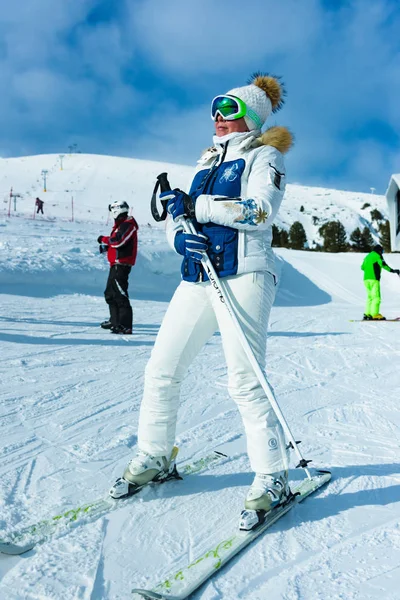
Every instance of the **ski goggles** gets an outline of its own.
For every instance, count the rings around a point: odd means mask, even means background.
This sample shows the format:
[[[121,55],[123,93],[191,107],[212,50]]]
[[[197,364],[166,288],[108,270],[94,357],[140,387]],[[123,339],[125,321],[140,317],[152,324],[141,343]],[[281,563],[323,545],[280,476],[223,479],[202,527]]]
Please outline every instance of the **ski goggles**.
[[[248,108],[244,101],[237,97],[228,95],[219,95],[214,98],[211,105],[211,118],[215,121],[218,114],[225,120],[234,120],[249,116],[255,123],[257,127],[261,129],[262,125],[260,118],[255,112]]]

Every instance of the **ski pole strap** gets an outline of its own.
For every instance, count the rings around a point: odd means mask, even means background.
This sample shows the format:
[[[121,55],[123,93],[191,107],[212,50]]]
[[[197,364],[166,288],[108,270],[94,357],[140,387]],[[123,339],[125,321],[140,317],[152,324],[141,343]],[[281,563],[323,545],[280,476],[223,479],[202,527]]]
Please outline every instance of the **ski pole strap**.
[[[162,193],[171,190],[171,188],[167,178],[167,173],[162,173],[157,176],[157,180],[154,188],[151,200],[151,212],[153,217],[155,221],[159,222],[165,220],[167,216],[167,200],[161,200],[163,210],[160,216],[157,206],[157,195],[159,187]]]

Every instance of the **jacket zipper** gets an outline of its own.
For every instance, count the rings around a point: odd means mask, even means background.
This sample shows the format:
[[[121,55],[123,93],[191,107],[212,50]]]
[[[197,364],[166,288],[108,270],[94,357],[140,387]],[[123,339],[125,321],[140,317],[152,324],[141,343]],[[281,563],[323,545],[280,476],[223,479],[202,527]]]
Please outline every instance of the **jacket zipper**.
[[[203,188],[202,193],[211,193],[217,176],[219,166],[223,163],[227,152],[227,148],[229,143],[229,140],[225,145],[222,155],[220,160],[216,162],[214,166],[211,169],[205,180]],[[204,281],[204,267],[200,264],[200,270],[198,279],[199,283]]]
[[[207,177],[205,184],[204,183],[203,193],[211,193],[217,176],[217,172],[219,167],[224,161],[226,155],[229,141],[225,144],[223,152],[220,159],[214,166]]]

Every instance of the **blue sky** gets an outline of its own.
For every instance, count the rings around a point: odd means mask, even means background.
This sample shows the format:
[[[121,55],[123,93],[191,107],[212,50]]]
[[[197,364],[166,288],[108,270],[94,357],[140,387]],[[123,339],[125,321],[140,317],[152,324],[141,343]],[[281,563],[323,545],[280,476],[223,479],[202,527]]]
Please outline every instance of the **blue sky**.
[[[391,172],[400,172],[400,5],[399,0],[280,0],[232,0],[228,3],[205,0],[199,3],[181,0],[20,0],[1,4],[0,13],[0,156],[5,157],[67,151],[69,145],[75,143],[81,152],[117,155],[194,165],[201,151],[212,143],[213,125],[209,115],[210,100],[217,94],[244,84],[255,70],[281,75],[287,89],[287,98],[283,109],[267,121],[269,125],[287,125],[295,135],[296,145],[287,156],[288,182],[368,192],[371,187],[384,194]]]

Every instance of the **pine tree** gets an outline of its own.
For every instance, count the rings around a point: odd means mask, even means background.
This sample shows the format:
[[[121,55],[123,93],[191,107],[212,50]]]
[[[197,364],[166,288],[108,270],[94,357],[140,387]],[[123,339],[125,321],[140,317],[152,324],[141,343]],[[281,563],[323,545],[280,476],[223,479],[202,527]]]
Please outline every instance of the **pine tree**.
[[[307,242],[307,237],[303,226],[298,220],[291,225],[289,232],[289,244],[291,248],[300,250],[305,248],[304,247]]]
[[[388,220],[385,220],[384,222],[379,225],[380,240],[380,244],[382,245],[384,252],[390,252],[391,250],[390,224]]]
[[[383,220],[383,216],[381,212],[377,209],[373,209],[370,213],[372,222],[373,221],[379,221]]]
[[[279,229],[274,223],[272,226],[272,246],[275,247],[288,247],[288,235],[287,231],[283,229]]]
[[[338,221],[331,221],[326,223],[319,228],[319,234],[323,237],[324,241],[323,246],[323,250],[327,252],[344,252],[348,250],[348,247],[346,231],[342,223]]]
[[[288,248],[289,246],[289,236],[288,232],[284,229],[282,229],[280,233],[280,235],[281,247]]]
[[[272,247],[279,247],[280,245],[280,231],[278,227],[274,224],[272,224]]]
[[[362,232],[362,251],[365,252],[370,252],[375,244],[375,243],[370,230],[368,226],[365,226]]]
[[[351,233],[350,238],[351,243],[352,241],[352,249],[357,252],[362,252],[363,244],[363,240],[361,231],[359,227],[358,227]]]

